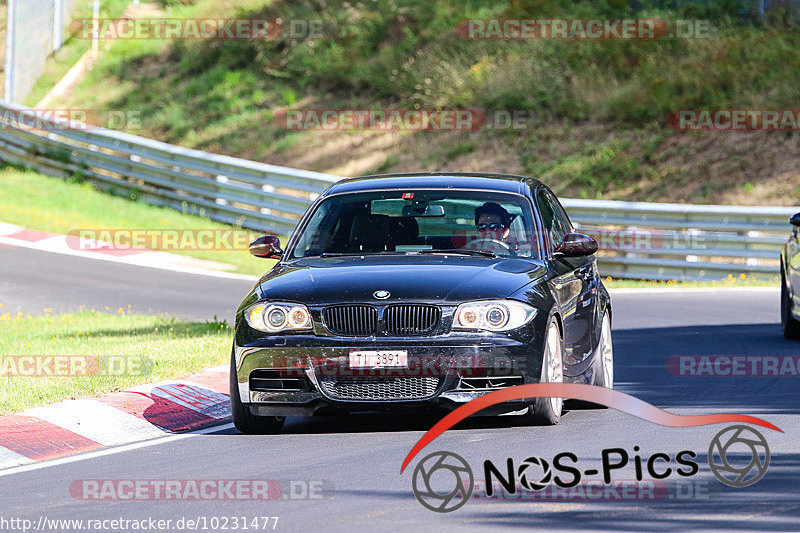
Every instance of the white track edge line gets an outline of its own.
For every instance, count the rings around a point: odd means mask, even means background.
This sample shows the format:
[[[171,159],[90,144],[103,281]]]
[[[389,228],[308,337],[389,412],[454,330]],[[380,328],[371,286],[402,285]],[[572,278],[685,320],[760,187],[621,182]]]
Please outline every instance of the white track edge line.
[[[120,257],[101,254],[94,252],[83,252],[75,250],[53,249],[48,249],[37,245],[37,242],[31,242],[8,238],[4,236],[0,236],[0,244],[5,244],[11,246],[37,250],[45,252],[54,253],[76,257],[120,263],[137,267],[158,269],[189,274],[200,275],[229,279],[252,281],[256,281],[260,277],[250,275],[221,272],[193,267],[185,267],[173,265],[162,265],[142,264],[126,260],[125,257]],[[139,257],[146,254],[160,252],[144,252],[140,254],[135,255]]]
[[[124,445],[105,448],[103,449],[45,461],[37,462],[10,468],[0,471],[0,478],[12,475],[61,465],[134,450],[165,443],[172,442],[195,436],[222,431],[234,428],[233,422],[228,424],[217,425],[191,432],[171,435],[166,435],[163,437]]]

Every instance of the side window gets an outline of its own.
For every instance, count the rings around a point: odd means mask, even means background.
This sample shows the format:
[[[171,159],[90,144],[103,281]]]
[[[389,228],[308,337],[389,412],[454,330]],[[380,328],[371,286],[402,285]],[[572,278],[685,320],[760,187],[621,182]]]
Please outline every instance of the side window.
[[[540,211],[546,231],[550,241],[551,249],[555,247],[562,239],[566,234],[571,232],[572,228],[567,215],[555,197],[548,189],[540,188],[537,192],[537,205]]]
[[[558,200],[552,192],[547,189],[543,190],[550,200],[553,206],[556,220],[565,234],[573,231],[573,227],[566,212]]]

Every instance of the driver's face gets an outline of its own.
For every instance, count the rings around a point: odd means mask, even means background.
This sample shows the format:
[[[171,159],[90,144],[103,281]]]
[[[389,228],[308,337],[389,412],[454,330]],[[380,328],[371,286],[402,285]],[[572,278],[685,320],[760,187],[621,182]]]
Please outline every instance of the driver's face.
[[[503,227],[501,219],[498,215],[492,214],[484,214],[479,217],[477,226],[482,239],[483,238],[487,238],[502,241],[507,237],[509,231],[508,228]]]

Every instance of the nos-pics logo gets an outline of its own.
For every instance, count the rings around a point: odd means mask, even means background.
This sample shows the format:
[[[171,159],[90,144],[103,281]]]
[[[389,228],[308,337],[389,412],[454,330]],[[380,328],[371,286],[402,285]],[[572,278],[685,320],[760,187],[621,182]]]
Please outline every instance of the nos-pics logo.
[[[484,461],[485,487],[488,496],[493,495],[491,478],[493,474],[505,489],[513,494],[518,486],[530,491],[541,491],[553,483],[564,488],[578,485],[584,475],[601,475],[605,484],[611,483],[612,472],[634,463],[637,479],[641,482],[643,470],[656,479],[663,479],[673,474],[668,454],[656,453],[644,458],[637,454],[633,457],[622,448],[603,449],[602,468],[582,471],[575,467],[578,458],[572,453],[560,453],[550,460],[539,457],[528,457],[515,468],[512,459],[507,459],[507,469],[500,469],[490,461]],[[747,487],[759,481],[766,473],[770,459],[770,451],[766,440],[762,434],[746,425],[733,425],[717,433],[711,441],[708,451],[708,462],[712,473],[720,482],[733,487]],[[463,457],[448,451],[430,453],[420,461],[414,470],[412,478],[413,491],[418,501],[429,510],[442,513],[451,512],[465,505],[472,495],[475,487],[475,479],[471,467]],[[674,473],[686,477],[696,475],[699,470],[694,452],[686,450],[677,454],[678,463],[684,468],[675,468]]]

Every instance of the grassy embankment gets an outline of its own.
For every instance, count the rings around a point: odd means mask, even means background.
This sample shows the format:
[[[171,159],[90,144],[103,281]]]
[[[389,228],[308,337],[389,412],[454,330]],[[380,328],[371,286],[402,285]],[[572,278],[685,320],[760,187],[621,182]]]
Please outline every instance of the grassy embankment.
[[[789,205],[800,203],[800,136],[795,132],[675,132],[666,125],[666,114],[679,108],[794,109],[800,95],[800,33],[776,16],[763,22],[740,16],[731,1],[666,9],[667,1],[641,1],[639,10],[622,1],[513,0],[509,2],[408,0],[400,2],[353,3],[342,0],[239,0],[221,3],[216,0],[161,1],[159,5],[170,18],[233,17],[321,21],[323,35],[306,39],[286,31],[276,40],[234,40],[116,41],[61,106],[83,108],[138,110],[143,124],[136,133],[177,144],[279,164],[348,175],[382,171],[441,170],[486,170],[538,175],[564,197],[712,203]],[[710,19],[717,31],[709,38],[586,41],[564,40],[465,40],[456,33],[457,24],[468,18],[613,18]],[[419,107],[517,111],[530,114],[522,129],[435,132],[291,131],[276,125],[275,114],[285,109],[413,109]]]

